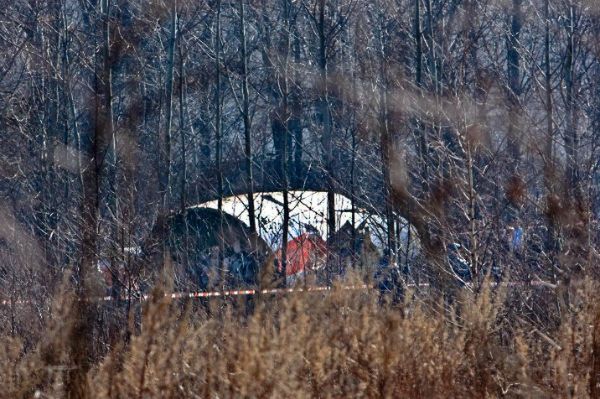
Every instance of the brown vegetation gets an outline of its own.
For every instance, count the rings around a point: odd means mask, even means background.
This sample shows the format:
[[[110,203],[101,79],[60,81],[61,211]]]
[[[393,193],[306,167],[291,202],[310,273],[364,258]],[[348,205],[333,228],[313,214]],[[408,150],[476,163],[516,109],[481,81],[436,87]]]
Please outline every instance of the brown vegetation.
[[[594,295],[600,280],[600,10],[597,0],[291,0],[263,1],[237,0],[9,0],[0,9],[0,396],[9,397],[444,397],[600,397],[600,308]],[[326,192],[327,259],[323,268],[327,285],[343,274],[331,252],[348,253],[345,262],[383,275],[393,286],[416,285],[424,289],[405,294],[402,303],[386,304],[377,293],[338,291],[272,297],[168,303],[160,289],[141,304],[161,273],[173,281],[174,291],[284,285],[288,246],[296,226],[289,194],[300,189]],[[349,212],[354,229],[363,210],[380,218],[382,254],[371,255],[355,230],[336,238],[339,212]],[[244,195],[248,204],[248,227],[218,211],[209,219],[197,206],[214,200],[220,212],[226,195]],[[281,228],[263,219],[252,194],[281,192]],[[282,263],[257,235],[265,231],[278,235]],[[488,277],[514,282],[506,291],[486,287]],[[343,195],[351,201],[350,209],[336,209],[335,195]],[[231,262],[245,258],[259,246],[256,262]],[[223,271],[236,269],[244,278],[231,278]],[[107,294],[115,300],[96,300]]]
[[[144,304],[140,328],[129,341],[123,336],[109,347],[97,348],[106,353],[93,356],[94,360],[84,388],[89,397],[108,398],[254,397],[399,397],[422,398],[447,397],[594,397],[598,394],[600,309],[594,295],[597,285],[586,283],[571,292],[572,308],[558,320],[551,310],[554,299],[548,288],[500,289],[484,289],[479,295],[464,291],[453,305],[428,300],[425,294],[408,293],[400,305],[383,304],[374,292],[354,292],[335,290],[331,293],[298,294],[280,298],[262,298],[255,304],[219,301],[208,304],[171,302],[156,289],[152,300]],[[28,351],[21,340],[5,334],[0,340],[0,380],[2,397],[63,397],[69,370],[68,341],[72,323],[68,296],[62,295],[55,305],[51,325]],[[526,313],[517,303],[539,304],[545,300],[547,321],[528,319]]]

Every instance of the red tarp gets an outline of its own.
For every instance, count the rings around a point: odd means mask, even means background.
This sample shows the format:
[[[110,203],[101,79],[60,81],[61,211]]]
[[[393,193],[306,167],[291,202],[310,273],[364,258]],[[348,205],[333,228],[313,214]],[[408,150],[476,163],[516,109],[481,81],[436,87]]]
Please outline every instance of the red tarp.
[[[317,235],[304,233],[288,242],[287,249],[287,259],[286,276],[291,276],[302,272],[306,269],[314,269],[319,267],[325,260],[327,247],[325,241]],[[277,258],[281,260],[281,249],[277,251]],[[279,268],[281,271],[281,261]]]

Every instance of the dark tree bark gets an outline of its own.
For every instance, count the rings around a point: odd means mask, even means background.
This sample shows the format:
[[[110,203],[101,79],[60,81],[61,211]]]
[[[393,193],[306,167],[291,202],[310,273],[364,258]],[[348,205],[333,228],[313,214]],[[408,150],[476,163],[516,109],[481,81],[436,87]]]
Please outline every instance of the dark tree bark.
[[[170,21],[171,27],[168,45],[167,77],[166,78],[166,116],[164,132],[164,136],[162,142],[163,146],[161,149],[163,160],[160,170],[160,189],[162,197],[162,209],[163,213],[167,212],[170,200],[171,182],[171,152],[172,130],[173,108],[173,89],[175,62],[175,50],[177,38],[177,0],[171,1],[171,17]]]
[[[318,62],[320,77],[320,90],[319,107],[322,129],[322,137],[324,148],[324,159],[327,183],[327,215],[328,237],[331,238],[336,231],[335,208],[335,181],[333,159],[333,131],[330,106],[329,102],[328,47],[326,20],[326,0],[318,0],[317,30],[318,32]]]
[[[519,131],[520,99],[522,90],[521,85],[521,71],[520,38],[523,18],[522,11],[522,0],[512,0],[511,23],[510,31],[507,42],[507,65],[508,87],[508,130],[507,137],[508,153],[512,157],[513,173],[518,173],[518,168],[521,156]]]
[[[187,142],[185,116],[185,108],[186,110],[184,93],[185,87],[185,73],[184,58],[182,52],[182,47],[181,40],[179,40],[178,50],[179,60],[179,125],[181,145],[181,170],[180,193],[180,203],[181,211],[185,212],[187,205],[187,165],[188,161],[187,156]]]
[[[423,60],[422,39],[421,16],[420,0],[414,0],[414,26],[415,52],[415,83],[420,94],[422,94],[423,86]],[[415,134],[416,134],[419,147],[419,155],[421,162],[421,177],[422,183],[426,188],[429,178],[429,171],[430,165],[428,153],[428,144],[427,131],[422,125],[419,114],[415,115]],[[421,112],[417,109],[417,113]]]
[[[218,208],[220,221],[219,226],[220,226],[219,255],[218,265],[220,274],[220,282],[224,284],[224,229],[223,206],[223,180],[222,157],[222,126],[223,122],[222,109],[223,105],[221,81],[222,77],[221,64],[221,0],[217,0],[215,5],[216,9],[215,44],[215,75],[216,79],[215,86],[215,149],[217,173],[217,182]]]
[[[579,178],[579,158],[578,154],[579,142],[579,137],[576,124],[575,83],[575,46],[576,24],[576,9],[572,1],[568,1],[567,34],[567,44],[564,65],[565,103],[565,114],[566,124],[564,137],[566,157],[566,171],[569,194],[576,201],[582,201]]]
[[[301,93],[299,88],[300,84],[300,79],[298,71],[301,60],[299,30],[295,28],[294,35],[293,50],[294,66],[293,76],[294,88],[290,93],[290,111],[289,132],[294,141],[293,154],[293,161],[294,169],[293,176],[295,185],[299,185],[302,180],[304,171],[303,162],[303,137],[302,114],[302,104]]]
[[[289,66],[290,34],[291,23],[290,6],[291,8],[290,0],[283,0],[284,14],[284,26],[285,32],[281,42],[283,57],[282,69],[280,78],[282,91],[282,102],[281,113],[278,117],[281,124],[281,132],[283,136],[283,155],[281,159],[281,167],[283,202],[282,244],[281,255],[283,284],[285,287],[286,281],[287,259],[287,255],[289,236],[290,214],[289,201],[289,164],[290,140],[289,125],[290,121],[289,110]]]
[[[388,95],[387,58],[385,41],[387,33],[380,26],[379,31],[380,61],[379,108],[380,106],[379,117],[380,143],[381,159],[386,220],[387,226],[387,244],[386,253],[389,258],[390,263],[395,261],[397,254],[397,245],[395,229],[395,218],[391,196],[391,185],[390,172],[393,147],[393,138],[390,131],[389,124]]]
[[[91,396],[87,384],[87,374],[90,370],[93,354],[91,350],[94,323],[96,319],[96,306],[90,299],[91,278],[97,261],[98,224],[102,198],[100,183],[106,178],[107,167],[106,160],[112,141],[112,126],[110,106],[110,65],[107,52],[100,52],[95,58],[96,71],[94,79],[94,98],[92,103],[94,107],[93,127],[86,153],[86,166],[83,170],[83,196],[81,204],[82,231],[81,258],[77,264],[74,273],[76,285],[76,295],[73,305],[73,324],[71,328],[69,340],[72,366],[69,371],[66,386],[67,398],[86,398]],[[107,29],[108,7],[109,0],[102,0],[98,24],[101,29]]]
[[[547,207],[546,211],[548,228],[546,239],[546,250],[550,252],[552,258],[557,245],[556,228],[557,211],[556,208],[558,206],[554,188],[556,175],[553,150],[554,146],[553,99],[552,76],[550,56],[551,47],[550,38],[550,0],[545,0],[544,5],[545,30],[544,37],[544,73],[545,77],[544,81],[546,109],[546,133],[544,151],[544,178],[547,200]]]
[[[253,159],[252,148],[252,139],[251,122],[249,112],[250,98],[249,100],[248,77],[248,61],[246,37],[245,2],[245,0],[239,0],[240,22],[240,35],[241,47],[242,69],[242,88],[243,100],[242,109],[244,128],[244,148],[246,163],[246,170],[248,191],[247,194],[249,222],[250,229],[254,232],[256,231],[256,221],[254,197]]]

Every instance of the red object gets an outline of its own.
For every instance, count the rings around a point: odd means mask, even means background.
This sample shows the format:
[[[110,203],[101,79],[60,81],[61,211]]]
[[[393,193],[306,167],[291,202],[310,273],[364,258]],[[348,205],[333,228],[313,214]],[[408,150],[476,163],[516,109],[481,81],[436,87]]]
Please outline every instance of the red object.
[[[287,257],[286,276],[292,276],[302,272],[306,269],[313,270],[319,268],[325,260],[327,247],[325,241],[317,235],[304,233],[288,242],[287,247]],[[277,258],[281,261],[281,248],[277,252]],[[281,271],[281,262],[279,262],[279,271]]]

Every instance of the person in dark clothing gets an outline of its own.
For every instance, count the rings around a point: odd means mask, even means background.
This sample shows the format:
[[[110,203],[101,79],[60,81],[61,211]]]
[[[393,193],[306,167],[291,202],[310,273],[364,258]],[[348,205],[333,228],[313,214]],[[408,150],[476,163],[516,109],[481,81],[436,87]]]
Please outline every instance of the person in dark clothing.
[[[386,298],[391,298],[391,303],[396,304],[401,302],[403,298],[403,290],[402,281],[399,268],[396,262],[390,262],[390,257],[386,254],[381,260],[374,277],[376,289],[380,292],[380,302],[384,302]]]

